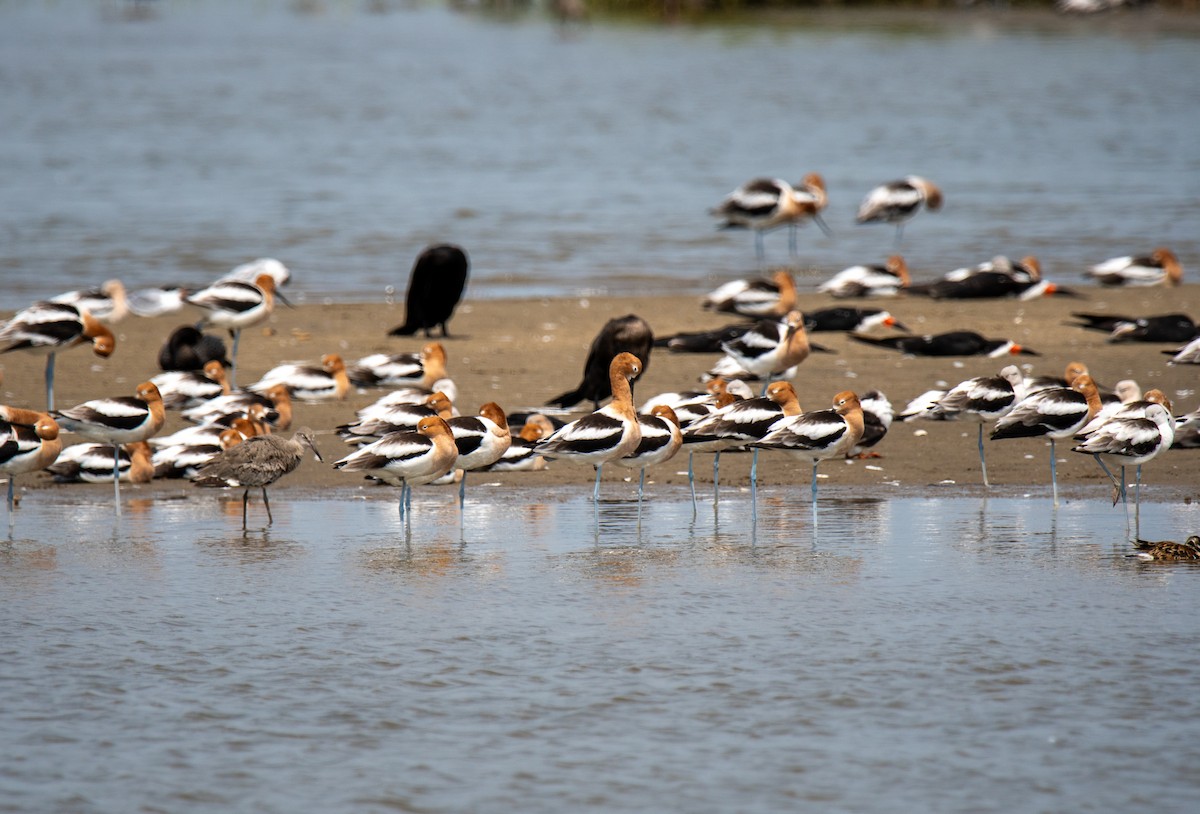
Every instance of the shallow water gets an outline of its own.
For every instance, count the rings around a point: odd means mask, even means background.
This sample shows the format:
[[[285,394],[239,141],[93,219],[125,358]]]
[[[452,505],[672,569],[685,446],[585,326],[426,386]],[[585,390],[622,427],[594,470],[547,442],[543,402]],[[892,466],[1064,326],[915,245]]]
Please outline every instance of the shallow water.
[[[0,811],[787,811],[1192,811],[1200,786],[1190,768],[1200,756],[1200,712],[1193,686],[1200,667],[1199,568],[1130,561],[1122,513],[1094,500],[1073,500],[1054,513],[1045,499],[852,499],[830,488],[814,525],[804,489],[764,489],[753,535],[744,492],[724,494],[718,515],[703,501],[695,519],[685,491],[652,492],[639,526],[631,486],[606,482],[597,522],[586,489],[548,498],[535,492],[475,486],[461,529],[452,490],[419,489],[408,540],[391,500],[275,498],[275,526],[263,531],[261,507],[252,503],[251,532],[241,534],[239,497],[128,502],[118,524],[104,498],[65,504],[45,493],[30,493],[1,552]],[[1200,508],[1179,503],[1145,505],[1143,536],[1177,536],[1200,528]]]
[[[393,2],[142,3],[145,14],[130,15],[131,3],[108,3],[0,2],[0,205],[6,214],[0,249],[0,309],[119,276],[131,285],[201,283],[247,259],[272,254],[293,267],[295,298],[379,299],[390,285],[402,294],[413,257],[430,241],[459,241],[473,256],[472,296],[700,291],[756,266],[750,234],[717,231],[706,210],[748,177],[823,172],[829,186],[832,238],[804,229],[799,261],[816,280],[849,264],[879,261],[893,249],[893,229],[852,225],[857,203],[873,185],[914,172],[938,180],[948,194],[945,210],[910,223],[902,249],[920,277],[1003,254],[1038,254],[1051,278],[1074,283],[1087,264],[1165,243],[1191,268],[1200,260],[1196,194],[1200,55],[1195,27],[1162,22],[1157,11],[1087,20],[972,11],[895,16],[861,11],[711,27],[596,24],[565,37],[540,14],[501,19]],[[787,260],[785,234],[768,236],[769,260]]]

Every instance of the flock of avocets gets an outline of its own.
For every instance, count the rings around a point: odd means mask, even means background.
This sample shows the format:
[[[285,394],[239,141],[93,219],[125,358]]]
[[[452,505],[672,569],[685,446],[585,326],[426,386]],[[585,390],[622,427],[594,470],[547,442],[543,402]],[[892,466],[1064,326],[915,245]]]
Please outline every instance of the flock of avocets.
[[[467,471],[539,469],[548,458],[594,466],[596,500],[605,463],[641,471],[640,499],[647,469],[686,450],[695,503],[691,458],[696,452],[713,453],[715,482],[722,450],[754,450],[750,491],[756,491],[758,451],[779,451],[812,464],[812,505],[817,499],[817,464],[826,459],[862,455],[886,433],[896,411],[880,393],[839,392],[828,409],[802,412],[789,379],[812,348],[807,334],[824,318],[848,330],[896,322],[882,309],[844,308],[805,314],[795,309],[796,283],[789,272],[726,284],[705,298],[705,307],[750,319],[717,331],[658,339],[667,348],[724,351],[703,392],[660,393],[635,408],[631,388],[650,349],[650,334],[614,320],[594,342],[589,367],[599,371],[594,411],[566,424],[537,413],[512,432],[505,411],[491,402],[469,417],[456,414],[444,345],[430,340],[419,353],[369,356],[350,364],[330,353],[318,365],[282,364],[243,390],[236,383],[239,332],[268,318],[291,274],[279,260],[265,259],[239,267],[202,290],[158,289],[127,293],[119,281],[32,304],[0,326],[0,352],[29,351],[46,355],[46,411],[0,405],[0,471],[7,473],[10,519],[15,474],[46,470],[63,480],[113,481],[118,512],[120,481],[145,482],[154,477],[188,477],[201,484],[243,487],[243,528],[250,489],[260,488],[270,518],[266,487],[298,466],[306,450],[316,451],[307,427],[288,440],[270,432],[291,425],[291,402],[344,399],[354,385],[392,388],[337,431],[355,449],[332,466],[399,486],[401,516],[409,517],[412,485],[459,480],[462,503]],[[1072,362],[1063,378],[1027,378],[1014,366],[920,396],[898,415],[902,420],[959,418],[977,422],[982,482],[988,484],[983,434],[990,423],[992,439],[1043,437],[1050,440],[1051,479],[1056,503],[1055,441],[1070,439],[1076,452],[1092,455],[1113,481],[1115,501],[1125,494],[1125,467],[1137,469],[1174,447],[1200,447],[1200,411],[1176,417],[1165,393],[1122,382],[1113,394],[1101,393],[1084,365]],[[179,310],[187,304],[204,310],[204,324],[229,329],[233,344],[229,360],[222,340],[188,325],[176,330],[159,352],[162,372],[138,386],[133,396],[97,398],[63,410],[54,408],[54,362],[56,353],[90,341],[95,354],[109,356],[116,345],[110,325],[130,314],[152,316]],[[1063,292],[1042,279],[1035,257],[1013,262],[1001,258],[915,286],[898,254],[881,266],[853,266],[818,287],[838,298],[892,296],[903,291],[939,298],[1043,295]],[[777,179],[756,179],[734,191],[713,210],[726,225],[752,228],[761,257],[763,233],[819,219],[826,202],[821,177],[812,173],[796,186]],[[922,208],[938,208],[942,191],[927,179],[911,177],[876,188],[862,201],[858,221],[896,223],[897,231]],[[1161,247],[1145,257],[1118,257],[1091,268],[1090,276],[1101,285],[1178,285],[1183,271],[1173,253]],[[1079,314],[1087,323],[1123,337],[1165,331],[1182,342],[1168,364],[1200,364],[1200,332],[1190,320],[1169,322]],[[955,355],[1031,352],[1010,342],[957,333],[885,343],[907,353]],[[446,325],[465,281],[465,253],[444,245],[426,251],[456,251],[461,265],[454,290],[417,289],[410,280],[409,313],[424,299],[428,320],[406,332]],[[193,423],[178,432],[160,437],[169,409]],[[58,434],[65,429],[88,442],[64,448]],[[746,380],[766,383],[757,396]]]

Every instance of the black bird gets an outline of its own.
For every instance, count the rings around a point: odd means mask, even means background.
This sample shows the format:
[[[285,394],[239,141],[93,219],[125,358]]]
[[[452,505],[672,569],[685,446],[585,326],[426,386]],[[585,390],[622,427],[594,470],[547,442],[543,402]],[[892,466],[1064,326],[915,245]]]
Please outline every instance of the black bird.
[[[1070,315],[1080,321],[1076,325],[1081,328],[1110,332],[1109,342],[1131,341],[1179,343],[1188,341],[1200,334],[1200,327],[1188,316],[1180,313],[1138,318],[1125,316],[1084,313],[1075,312]]]
[[[418,257],[411,272],[406,298],[406,316],[404,324],[392,329],[388,334],[394,336],[410,336],[423,329],[426,336],[432,336],[432,328],[440,325],[442,337],[449,336],[447,324],[462,296],[468,276],[469,262],[466,254],[460,247],[449,244],[440,244],[426,248]]]
[[[973,331],[953,331],[936,335],[879,337],[871,337],[850,333],[851,338],[864,343],[897,350],[911,355],[934,356],[979,356],[998,357],[1010,354],[1041,355],[1008,339],[988,339]]]
[[[232,364],[227,357],[226,345],[223,340],[211,334],[205,334],[197,327],[190,325],[183,325],[174,330],[159,351],[158,360],[161,371],[195,371],[202,370],[207,362],[215,360],[227,368]]]
[[[590,400],[598,410],[600,402],[612,396],[609,372],[609,367],[614,357],[623,352],[631,353],[641,361],[640,371],[631,382],[635,382],[647,370],[653,343],[653,333],[648,323],[639,316],[630,314],[611,319],[604,325],[591,344],[585,364],[582,381],[576,389],[566,392],[547,402],[548,406],[569,408],[581,401]]]

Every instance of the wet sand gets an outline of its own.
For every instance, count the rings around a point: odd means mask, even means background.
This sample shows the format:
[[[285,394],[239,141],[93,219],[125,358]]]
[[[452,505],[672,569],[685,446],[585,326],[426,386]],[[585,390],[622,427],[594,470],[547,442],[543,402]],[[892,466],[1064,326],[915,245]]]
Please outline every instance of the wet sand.
[[[632,312],[644,317],[658,335],[723,326],[738,318],[701,310],[699,296],[497,300],[473,300],[468,296],[451,322],[451,337],[445,340],[449,370],[459,389],[458,410],[469,414],[489,400],[512,412],[534,409],[577,384],[591,339],[607,319]],[[1072,326],[1071,311],[1149,315],[1178,312],[1200,315],[1200,285],[1172,289],[1123,290],[1083,288],[1084,299],[1057,297],[1033,301],[935,301],[914,297],[854,302],[801,293],[800,308],[811,310],[839,304],[886,308],[919,334],[969,328],[990,337],[1010,337],[1042,354],[1014,358],[1033,373],[1060,375],[1069,361],[1083,360],[1102,387],[1132,377],[1145,389],[1159,387],[1174,401],[1176,415],[1200,404],[1200,368],[1167,365],[1166,344],[1108,343],[1106,334]],[[932,486],[941,494],[982,494],[973,422],[897,422],[876,449],[882,458],[821,464],[823,494],[914,494]],[[426,339],[387,337],[387,330],[403,321],[403,303],[310,304],[278,309],[268,323],[246,330],[242,336],[239,383],[248,384],[274,365],[289,361],[316,361],[325,353],[338,352],[349,362],[371,353],[418,350]],[[794,381],[803,409],[825,408],[836,391],[879,389],[888,395],[898,412],[923,390],[997,372],[1010,359],[968,358],[916,358],[855,342],[841,333],[818,333],[813,339],[834,352],[811,354]],[[103,361],[81,346],[58,356],[56,399],[60,408],[99,396],[131,394],[137,383],[157,373],[157,351],[171,330],[200,316],[191,310],[155,319],[128,318],[116,326],[119,347],[112,357]],[[317,493],[352,490],[391,500],[396,492],[330,468],[349,449],[331,431],[386,391],[356,389],[342,402],[296,405],[294,425],[317,429],[325,465],[310,459],[274,487]],[[1038,493],[1049,488],[1048,444],[1038,439],[987,442],[988,474],[996,494]],[[637,404],[660,392],[699,387],[699,377],[719,355],[679,354],[656,348],[634,393]],[[1200,451],[1174,450],[1145,467],[1143,498],[1189,500],[1200,495]],[[12,352],[2,356],[4,404],[44,407],[43,356]],[[538,473],[473,474],[471,482],[589,489],[594,475],[590,468],[559,461]],[[1058,473],[1065,497],[1108,494],[1104,475],[1091,459],[1058,444]],[[759,465],[762,485],[797,485],[797,495],[807,499],[810,467],[781,455],[763,454]],[[726,454],[721,461],[721,484],[746,486],[750,456]],[[686,485],[687,457],[683,455],[649,472],[650,482]],[[20,477],[22,488],[111,492],[110,485],[55,484],[45,474]],[[190,494],[198,489],[185,481],[156,481],[149,485],[122,487],[128,494]],[[604,496],[625,495],[627,471],[604,472]],[[697,455],[696,470],[700,483],[711,484],[711,455]],[[177,413],[172,413],[164,433],[185,425]]]

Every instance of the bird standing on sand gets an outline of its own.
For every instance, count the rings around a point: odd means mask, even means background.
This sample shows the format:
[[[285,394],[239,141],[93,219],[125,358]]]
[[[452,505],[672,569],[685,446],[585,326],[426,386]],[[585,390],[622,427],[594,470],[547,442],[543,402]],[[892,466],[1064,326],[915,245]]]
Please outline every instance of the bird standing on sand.
[[[1144,408],[1144,417],[1113,418],[1082,439],[1073,451],[1093,455],[1113,484],[1114,490],[1114,506],[1118,499],[1126,499],[1126,486],[1124,476],[1119,483],[1107,464],[1120,466],[1123,474],[1126,466],[1136,466],[1135,511],[1140,520],[1140,489],[1142,465],[1156,458],[1172,446],[1175,432],[1174,422],[1169,410],[1169,400],[1165,405],[1153,401]]]
[[[909,176],[878,186],[869,191],[861,203],[856,216],[856,223],[861,224],[879,222],[896,224],[895,246],[900,244],[905,223],[916,215],[923,207],[931,211],[939,210],[943,202],[942,192],[936,184],[920,176]]]
[[[592,341],[585,363],[582,381],[576,389],[562,394],[548,401],[546,405],[568,408],[584,400],[591,400],[595,409],[599,409],[601,401],[612,396],[614,392],[611,387],[611,363],[615,357],[623,353],[632,354],[638,361],[638,371],[633,381],[646,370],[653,344],[653,332],[645,320],[633,314],[628,314],[608,321]]]
[[[232,487],[243,487],[243,530],[247,529],[247,508],[250,488],[261,488],[263,501],[268,515],[268,526],[273,522],[266,488],[298,467],[306,449],[311,450],[317,461],[322,459],[314,444],[312,431],[306,427],[299,429],[290,440],[274,435],[260,435],[251,437],[223,451],[214,457],[196,473],[193,482],[201,486]]]
[[[116,343],[112,331],[86,312],[70,304],[44,301],[35,303],[14,315],[0,330],[0,345],[4,346],[0,353],[20,350],[48,354],[45,369],[45,379],[47,394],[47,410],[54,410],[54,372],[57,352],[91,340],[95,355],[106,358],[114,352]]]
[[[287,304],[286,299],[276,293],[275,277],[264,273],[259,275],[253,283],[236,280],[222,280],[188,297],[187,302],[207,310],[206,323],[228,328],[233,337],[231,370],[229,378],[232,387],[236,389],[237,360],[240,335],[243,328],[255,325],[267,319],[273,311],[276,298]]]
[[[592,413],[564,426],[538,444],[536,451],[548,460],[559,459],[580,463],[591,464],[597,469],[592,501],[598,504],[601,473],[604,463],[630,455],[637,447],[641,438],[640,427],[632,400],[631,382],[639,376],[643,369],[641,361],[631,353],[621,352],[611,359],[609,366],[609,387],[613,397],[610,403]]]
[[[763,320],[736,339],[722,345],[722,349],[731,360],[754,377],[764,379],[768,384],[774,379],[805,360],[811,351],[802,312],[793,310],[781,321]]]
[[[989,486],[983,440],[983,425],[1006,415],[1024,395],[1022,372],[1014,365],[1008,365],[1001,369],[997,376],[984,376],[971,378],[954,386],[935,402],[927,417],[935,419],[956,419],[961,416],[978,422],[978,445],[983,483],[985,487]]]
[[[411,272],[405,300],[406,312],[405,322],[388,332],[393,336],[407,336],[423,330],[426,336],[432,336],[432,328],[440,326],[442,338],[448,336],[448,322],[461,298],[468,278],[469,264],[467,254],[459,247],[448,243],[428,247],[417,258]]]
[[[120,445],[144,441],[157,434],[164,424],[165,414],[161,395],[156,385],[148,381],[138,385],[135,396],[111,397],[91,400],[67,409],[51,413],[62,429],[76,434],[88,440],[109,444],[114,448],[113,459],[114,503],[117,514],[121,512],[119,467],[120,456],[116,449]]]
[[[7,500],[10,525],[15,502],[14,487],[16,475],[43,469],[55,462],[62,448],[62,443],[59,437],[59,427],[52,417],[45,413],[9,407],[0,407],[0,471],[8,475]]]

